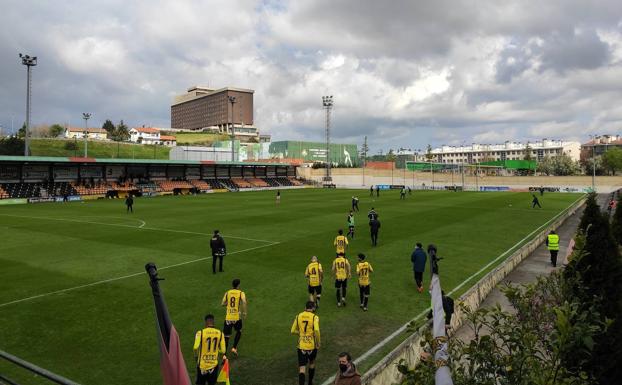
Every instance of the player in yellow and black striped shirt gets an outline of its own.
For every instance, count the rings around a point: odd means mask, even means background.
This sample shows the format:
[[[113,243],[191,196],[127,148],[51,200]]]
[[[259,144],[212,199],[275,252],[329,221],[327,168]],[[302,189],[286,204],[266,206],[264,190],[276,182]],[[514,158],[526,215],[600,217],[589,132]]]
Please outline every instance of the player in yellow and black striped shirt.
[[[305,276],[308,280],[308,290],[311,302],[312,300],[316,305],[316,307],[319,306],[322,290],[323,271],[322,266],[318,261],[317,256],[313,256],[310,262],[305,271]]]
[[[239,289],[240,284],[240,280],[236,278],[232,282],[233,288],[227,291],[223,296],[222,305],[226,307],[226,316],[223,330],[225,337],[225,346],[228,348],[229,339],[232,333],[232,329],[236,329],[236,333],[233,346],[231,350],[233,354],[237,355],[237,347],[241,337],[242,325],[242,319],[246,317],[247,311],[247,300],[244,292]]]
[[[370,276],[371,272],[373,272],[373,268],[369,262],[365,261],[366,256],[360,252],[358,255],[358,263],[356,267],[356,271],[358,275],[360,298],[360,307],[365,311],[367,311],[368,300],[370,295],[370,283],[371,285]]]
[[[336,254],[339,255],[345,256],[346,249],[349,243],[347,237],[343,235],[343,230],[339,228],[338,232],[338,236],[337,236],[334,241],[334,245],[336,249]]]
[[[335,277],[335,283],[337,303],[337,307],[346,306],[346,297],[347,281],[351,274],[351,268],[349,263],[347,259],[342,255],[338,255],[333,262],[332,267],[332,271]]]
[[[193,348],[195,356],[197,360],[197,378],[195,383],[201,385],[215,385],[218,374],[218,356],[221,352],[223,359],[227,359],[225,355],[226,349],[222,332],[214,327],[214,317],[211,313],[205,316],[205,328],[197,331]]]
[[[291,333],[299,335],[298,340],[297,348],[299,368],[299,385],[305,385],[305,368],[308,363],[308,367],[309,384],[312,384],[315,371],[315,361],[320,344],[320,336],[319,317],[314,314],[315,308],[314,302],[308,301],[305,306],[305,310],[297,315],[291,327]]]

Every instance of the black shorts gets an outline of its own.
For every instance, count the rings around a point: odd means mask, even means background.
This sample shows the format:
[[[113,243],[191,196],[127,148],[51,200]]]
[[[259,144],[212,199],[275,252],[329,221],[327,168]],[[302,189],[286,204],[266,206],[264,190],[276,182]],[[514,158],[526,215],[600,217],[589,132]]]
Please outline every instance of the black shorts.
[[[366,286],[359,285],[359,287],[363,295],[370,295],[370,285],[366,285]]]
[[[319,286],[308,286],[308,290],[309,294],[314,294],[321,295],[322,291],[322,285],[317,285]]]
[[[231,336],[232,332],[232,329],[235,329],[239,333],[242,329],[242,320],[239,320],[235,321],[225,321],[223,329],[223,334],[227,337]]]
[[[335,288],[339,289],[340,288],[347,288],[347,279],[345,280],[335,280]]]
[[[299,366],[304,366],[308,363],[311,363],[315,361],[317,354],[317,349],[314,349],[310,351],[309,350],[305,350],[297,349],[298,361]]]
[[[204,374],[202,374],[199,367],[197,367],[196,385],[216,385],[217,377],[218,377],[219,369],[218,364],[217,366]]]

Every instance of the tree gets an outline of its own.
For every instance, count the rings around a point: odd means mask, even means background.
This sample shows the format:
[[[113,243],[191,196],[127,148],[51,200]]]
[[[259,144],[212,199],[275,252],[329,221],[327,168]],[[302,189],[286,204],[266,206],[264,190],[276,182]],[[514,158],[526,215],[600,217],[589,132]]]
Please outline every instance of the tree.
[[[16,156],[24,154],[24,139],[13,136],[2,138],[0,140],[0,155],[11,155]]]
[[[126,141],[128,140],[130,136],[128,128],[124,123],[122,119],[119,124],[118,124],[111,137],[112,141]]]
[[[432,147],[429,143],[427,146],[426,153],[426,155],[425,156],[427,161],[431,161],[433,159],[434,155],[432,153]]]
[[[23,138],[25,137],[26,129],[26,123],[24,122],[21,128],[18,130],[17,135],[18,138]]]
[[[591,175],[595,172],[596,175],[601,175],[605,174],[605,169],[602,160],[602,156],[598,156],[594,158],[590,157],[585,159],[581,161],[581,165],[583,168],[586,175]]]
[[[48,135],[53,138],[61,136],[65,131],[64,127],[58,124],[54,124],[50,126],[48,130]]]
[[[584,246],[575,251],[564,273],[564,277],[569,280],[578,280],[580,284],[570,285],[568,295],[579,300],[584,309],[596,303],[596,311],[600,316],[602,321],[611,324],[606,330],[595,336],[595,349],[591,360],[582,366],[587,372],[592,373],[600,384],[616,384],[618,379],[622,377],[622,368],[615,361],[604,359],[604,357],[622,357],[622,259],[616,242],[612,236],[608,218],[600,209],[596,201],[596,194],[592,193],[587,199],[585,209],[579,225],[580,232],[585,236]]]
[[[608,171],[615,175],[616,171],[622,170],[622,150],[615,147],[605,152],[602,156],[602,160],[604,168]]]
[[[369,152],[369,147],[367,143],[367,136],[365,136],[365,139],[363,144],[361,147],[360,153],[361,159],[363,160],[363,164],[364,166],[367,160],[367,155]]]
[[[571,157],[566,154],[562,154],[554,157],[547,156],[538,163],[537,171],[543,174],[560,176],[573,175],[577,174],[579,171],[579,166]]]
[[[116,128],[112,121],[108,119],[106,119],[106,120],[102,126],[102,128],[106,130],[109,137],[112,137],[114,133]]]
[[[386,161],[390,162],[394,162],[396,160],[396,156],[393,150],[394,149],[390,149],[386,156]]]
[[[580,364],[591,358],[591,338],[604,329],[604,325],[588,310],[581,308],[575,298],[565,296],[564,289],[566,282],[558,271],[539,279],[536,283],[519,287],[506,287],[503,291],[514,311],[505,311],[499,306],[472,311],[464,305],[460,305],[467,317],[466,323],[475,334],[469,342],[451,338],[449,344],[450,367],[454,385],[586,385],[592,383],[586,372],[568,370],[560,358],[567,354],[573,354]],[[413,369],[408,368],[403,360],[397,368],[405,376],[402,385],[434,385],[434,373],[436,369],[434,358],[424,347],[425,352],[422,356],[422,363]],[[429,332],[426,338],[426,346],[432,346],[433,340]]]
[[[612,224],[611,228],[613,237],[617,241],[619,245],[622,245],[622,193],[618,197],[617,202],[616,209],[613,216]]]

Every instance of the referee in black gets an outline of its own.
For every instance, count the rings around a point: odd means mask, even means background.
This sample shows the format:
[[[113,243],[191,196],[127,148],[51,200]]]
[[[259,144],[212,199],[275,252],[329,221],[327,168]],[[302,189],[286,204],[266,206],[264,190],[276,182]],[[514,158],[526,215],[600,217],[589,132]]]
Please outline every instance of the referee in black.
[[[226,254],[226,248],[224,240],[220,234],[219,235],[219,230],[214,230],[214,234],[210,240],[210,244],[212,255],[212,264],[213,274],[216,274],[216,260],[219,259],[219,271],[223,273],[223,259]]]

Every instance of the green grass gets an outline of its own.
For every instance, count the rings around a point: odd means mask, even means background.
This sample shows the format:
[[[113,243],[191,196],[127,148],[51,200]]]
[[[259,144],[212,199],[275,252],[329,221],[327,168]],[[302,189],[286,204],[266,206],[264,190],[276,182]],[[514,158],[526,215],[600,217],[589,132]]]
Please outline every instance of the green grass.
[[[101,158],[147,159],[169,159],[170,147],[157,145],[141,145],[116,142],[88,141],[88,157]],[[77,145],[77,149],[67,149],[65,144],[75,141],[72,139],[65,140],[51,139],[31,139],[30,144],[30,148],[32,156],[48,156],[71,157],[76,156],[80,157],[84,155],[84,141],[79,139],[76,141]]]
[[[228,135],[224,135],[207,133],[191,133],[175,132],[170,134],[176,136],[177,141],[178,145],[210,145],[217,141],[230,140]]]
[[[288,334],[294,316],[303,309],[307,296],[303,271],[311,255],[317,255],[328,272],[334,252],[332,241],[338,228],[345,226],[352,190],[284,190],[281,205],[274,205],[274,192],[231,193],[181,197],[138,198],[133,215],[126,215],[122,200],[80,203],[27,205],[0,207],[0,339],[0,348],[83,384],[160,385],[158,349],[154,330],[153,303],[145,274],[5,305],[11,301],[141,272],[146,262],[153,261],[161,268],[209,256],[209,234],[217,227],[224,234],[229,250],[223,274],[212,275],[209,259],[161,270],[163,288],[173,321],[179,333],[189,370],[194,374],[191,350],[194,333],[201,327],[204,314],[213,312],[221,326],[224,314],[219,302],[235,276],[240,278],[249,301],[249,312],[240,346],[240,357],[232,361],[233,384],[292,384],[296,378],[295,337]],[[415,292],[409,256],[416,241],[437,243],[442,258],[442,285],[448,291],[549,220],[580,197],[574,194],[546,194],[541,200],[544,209],[531,210],[528,193],[482,193],[416,192],[405,201],[398,200],[398,191],[386,192],[373,201],[361,190],[361,212],[356,215],[357,237],[351,244],[350,255],[363,251],[375,269],[368,313],[358,309],[358,289],[354,280],[349,283],[347,308],[336,308],[331,276],[325,278],[323,300],[319,312],[323,342],[318,358],[316,380],[318,384],[335,372],[336,354],[345,349],[357,357],[430,305],[428,295]],[[372,204],[379,213],[382,224],[378,247],[371,248],[365,214]],[[31,385],[39,383],[19,370],[0,362],[0,371]],[[227,236],[259,239],[279,244],[232,238]],[[392,341],[387,350],[405,338],[406,334]]]

